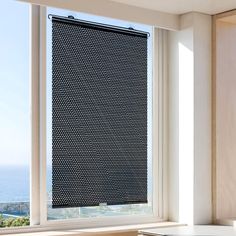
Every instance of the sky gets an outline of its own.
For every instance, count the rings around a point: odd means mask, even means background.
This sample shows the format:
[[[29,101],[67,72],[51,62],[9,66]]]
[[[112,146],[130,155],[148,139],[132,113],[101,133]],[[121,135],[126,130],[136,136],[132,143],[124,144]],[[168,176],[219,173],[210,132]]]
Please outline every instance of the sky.
[[[0,43],[0,166],[11,165],[29,165],[30,145],[29,140],[30,132],[29,85],[29,6],[26,4],[20,3],[13,0],[5,0],[1,2],[0,28],[1,32]]]

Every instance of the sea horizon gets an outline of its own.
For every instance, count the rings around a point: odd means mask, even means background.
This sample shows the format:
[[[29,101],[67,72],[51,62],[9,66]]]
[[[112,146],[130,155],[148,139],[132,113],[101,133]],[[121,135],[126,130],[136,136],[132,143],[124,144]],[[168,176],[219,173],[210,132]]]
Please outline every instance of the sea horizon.
[[[30,194],[30,169],[29,165],[1,165],[0,168],[0,203],[10,203],[25,202],[29,202]],[[47,183],[47,187],[49,191],[51,188],[51,178],[48,178]],[[51,173],[51,166],[48,166],[47,170]]]

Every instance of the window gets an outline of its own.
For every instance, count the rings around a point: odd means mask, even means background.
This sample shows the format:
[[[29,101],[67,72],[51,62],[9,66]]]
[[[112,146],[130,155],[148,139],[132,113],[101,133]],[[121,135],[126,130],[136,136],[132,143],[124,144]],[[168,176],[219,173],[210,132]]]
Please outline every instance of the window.
[[[1,1],[1,6],[0,27],[1,31],[0,44],[0,131],[0,227],[20,226],[29,224],[29,182],[30,140],[30,121],[29,72],[29,6],[15,1]],[[11,11],[11,17],[8,16]]]
[[[158,149],[161,142],[161,135],[154,133],[154,113],[159,114],[161,107],[154,112],[155,87],[153,81],[153,27],[66,10],[31,5],[31,19],[29,15],[29,5],[23,4],[16,1],[3,1],[0,27],[6,33],[0,39],[1,60],[0,81],[0,174],[0,213],[6,221],[10,217],[19,220],[11,226],[25,225],[49,225],[59,227],[59,223],[76,224],[83,222],[82,227],[99,226],[151,222],[161,220],[163,214],[159,208],[162,203],[162,183],[157,186],[157,182],[162,182],[162,161],[159,165],[159,154],[154,155],[154,139],[158,136]],[[103,35],[90,35],[94,39],[101,36],[100,41],[96,41],[89,46],[94,45],[100,50],[98,56],[109,48],[112,58],[103,56],[101,61],[104,67],[96,64],[96,60],[89,65],[94,71],[90,71],[85,68],[79,73],[92,73],[97,75],[100,80],[96,85],[99,92],[91,99],[88,93],[96,93],[96,89],[87,89],[82,102],[71,110],[80,110],[82,105],[86,109],[99,109],[99,103],[96,108],[94,103],[98,101],[107,107],[95,117],[96,113],[91,112],[93,119],[88,116],[83,124],[85,133],[88,127],[92,127],[90,139],[100,135],[100,140],[87,141],[84,137],[80,145],[85,141],[87,146],[93,147],[94,143],[103,150],[97,155],[100,159],[100,167],[91,168],[91,162],[87,165],[87,169],[77,166],[76,171],[87,171],[86,178],[91,176],[92,171],[96,172],[96,178],[103,177],[103,172],[110,171],[109,178],[100,180],[100,195],[96,202],[78,203],[78,196],[88,201],[86,194],[82,194],[75,181],[69,192],[73,189],[75,198],[67,205],[55,203],[55,186],[61,190],[66,186],[63,177],[59,183],[56,176],[69,166],[59,165],[59,170],[55,168],[55,129],[62,124],[64,120],[59,120],[55,123],[55,116],[63,119],[62,113],[55,113],[55,94],[67,86],[61,84],[55,85],[55,73],[67,72],[60,82],[64,82],[69,74],[66,68],[55,60],[53,50],[58,50],[59,54],[67,53],[60,41],[56,48],[52,38],[52,15],[72,20],[72,16],[82,22],[94,22],[84,24],[102,24],[103,30],[115,31],[110,36],[113,40],[109,47],[105,47],[102,39],[106,40]],[[112,141],[111,132],[112,128],[116,136],[121,136],[119,149],[114,156],[118,138]],[[84,45],[87,56],[86,60],[96,59],[96,53],[90,56],[84,40]],[[117,189],[118,197],[114,193],[110,181],[116,181],[113,186],[123,186],[123,189]],[[59,151],[64,151],[60,148],[66,143],[64,134],[60,135]],[[101,79],[104,73],[109,73],[103,86]],[[82,184],[86,182],[85,175],[80,175],[79,179]],[[87,157],[83,153],[90,150],[80,149],[85,163]],[[115,93],[109,95],[111,99],[107,99],[106,93],[109,89]],[[75,91],[83,93],[84,88],[79,85]],[[123,43],[115,45],[114,35]],[[112,198],[101,200],[107,193],[111,194]],[[122,159],[116,163],[116,170],[111,160],[116,161],[118,157]],[[130,163],[125,159],[132,152],[133,160],[129,159]],[[139,79],[142,73],[142,81],[134,80],[134,73]],[[111,178],[112,172],[116,172],[117,179]],[[93,194],[96,189],[92,186],[89,194]],[[7,14],[9,10],[13,12],[10,19]],[[99,43],[103,44],[103,50],[97,47]],[[132,41],[131,36],[137,37],[137,41]],[[106,144],[109,148],[105,154],[104,150]],[[143,188],[140,195],[137,186]],[[99,101],[98,94],[104,94]],[[71,129],[78,129],[78,123]],[[73,69],[79,70],[78,63]],[[58,104],[57,109],[62,108],[62,104]],[[126,77],[127,84],[121,79]],[[139,158],[140,164],[134,163]],[[69,96],[66,89],[65,98]],[[59,41],[62,35],[56,36]],[[90,122],[90,126],[86,126],[86,122]],[[107,67],[110,71],[102,70]],[[78,151],[78,144],[74,151]],[[87,181],[86,188],[90,187]],[[62,195],[58,194],[59,201]],[[106,92],[101,91],[106,87]],[[67,109],[68,104],[62,109]],[[73,29],[71,34],[75,36]],[[98,168],[102,174],[98,174]],[[23,221],[18,219],[24,217]],[[91,123],[97,119],[96,123]],[[29,26],[31,22],[31,31]]]
[[[153,215],[153,208],[152,199],[153,195],[152,184],[152,114],[152,64],[151,66],[152,58],[152,50],[151,46],[152,42],[151,27],[133,24],[125,22],[79,13],[49,8],[46,15],[52,15],[67,16],[71,15],[78,19],[117,26],[118,27],[131,27],[141,31],[147,31],[150,35],[147,41],[147,58],[145,63],[147,63],[146,80],[146,90],[147,102],[145,106],[147,121],[146,126],[147,138],[146,142],[147,148],[147,155],[146,159],[147,163],[147,203],[131,204],[118,204],[110,205],[102,204],[94,206],[68,207],[52,208],[53,197],[52,191],[53,181],[52,170],[52,150],[53,142],[52,131],[53,123],[52,114],[53,116],[52,108],[53,101],[52,96],[53,92],[52,77],[52,21],[48,19],[47,22],[47,91],[47,156],[47,194],[48,198],[47,217],[49,221],[65,219],[80,218],[98,218],[108,216],[130,216],[134,215],[151,216]],[[118,98],[116,102],[119,102]]]

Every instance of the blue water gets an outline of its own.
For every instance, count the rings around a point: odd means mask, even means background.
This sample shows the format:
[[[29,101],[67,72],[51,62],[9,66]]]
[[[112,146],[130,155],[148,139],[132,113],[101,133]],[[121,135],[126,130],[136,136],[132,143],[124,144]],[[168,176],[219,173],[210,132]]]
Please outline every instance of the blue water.
[[[30,194],[29,190],[30,185],[29,172],[29,166],[0,166],[0,203],[17,202],[28,202]],[[50,189],[51,185],[51,180],[49,177],[47,185],[48,189]],[[51,171],[50,168],[49,171]]]
[[[29,167],[21,166],[22,167],[16,166],[3,166],[5,167],[0,166],[0,203],[15,202],[19,202],[29,201]]]

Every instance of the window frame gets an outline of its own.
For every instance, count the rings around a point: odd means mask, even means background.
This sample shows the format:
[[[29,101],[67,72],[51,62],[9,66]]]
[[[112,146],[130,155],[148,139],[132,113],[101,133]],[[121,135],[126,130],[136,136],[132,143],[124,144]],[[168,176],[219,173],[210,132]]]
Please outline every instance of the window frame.
[[[162,65],[164,51],[162,47],[161,47],[165,40],[158,40],[156,39],[165,37],[161,30],[156,30],[152,44],[153,48],[153,64],[152,66],[153,70],[152,74],[153,86],[153,152],[153,197],[152,195],[153,203],[153,216],[141,216],[135,215],[104,217],[89,218],[79,219],[80,218],[71,219],[55,220],[51,221],[47,219],[47,200],[46,177],[46,131],[46,90],[47,68],[46,64],[47,60],[47,12],[47,6],[36,6],[32,5],[32,9],[37,8],[40,13],[36,16],[32,15],[32,17],[38,17],[39,27],[39,39],[38,43],[39,61],[39,105],[39,134],[40,146],[39,150],[40,162],[40,221],[40,225],[47,226],[73,226],[83,225],[80,228],[98,227],[135,224],[142,223],[150,223],[164,221],[164,213],[163,202],[164,200],[163,191],[163,135],[164,131],[163,126],[163,83],[164,69]],[[159,71],[154,71],[154,68],[159,68]],[[154,58],[156,54],[158,57]],[[155,202],[154,199],[158,199]]]
[[[152,95],[153,128],[152,132],[153,148],[153,158],[152,162],[153,166],[153,174],[152,178],[153,182],[153,216],[144,216],[132,215],[128,216],[98,217],[94,218],[58,220],[48,221],[47,218],[46,160],[46,79],[47,75],[46,66],[47,56],[46,33],[47,29],[46,18],[46,7],[32,4],[29,3],[30,13],[30,51],[31,103],[31,152],[30,175],[30,227],[24,227],[4,229],[0,229],[0,234],[8,232],[42,231],[48,229],[56,229],[75,228],[79,229],[88,228],[122,226],[134,224],[154,223],[167,221],[168,217],[167,210],[168,201],[167,180],[167,153],[168,149],[167,124],[168,120],[167,107],[167,46],[167,31],[159,28],[153,27],[153,40],[152,44],[153,50],[152,75],[153,88]]]

